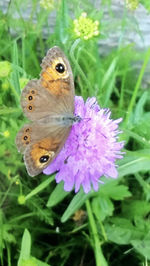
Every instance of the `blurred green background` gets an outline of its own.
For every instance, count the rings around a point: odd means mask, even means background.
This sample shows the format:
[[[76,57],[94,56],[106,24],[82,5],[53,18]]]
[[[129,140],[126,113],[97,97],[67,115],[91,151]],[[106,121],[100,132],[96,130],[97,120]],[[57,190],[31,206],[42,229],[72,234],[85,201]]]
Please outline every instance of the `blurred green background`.
[[[0,1],[0,138],[0,265],[36,266],[57,265],[91,266],[142,265],[150,265],[150,175],[150,83],[149,74],[150,44],[148,26],[150,22],[150,6],[149,1],[139,1],[134,0],[122,1],[113,0],[93,1],[65,1],[35,0],[29,1],[11,0],[9,1]],[[56,185],[54,175],[48,176],[41,174],[35,178],[28,177],[22,157],[18,152],[15,145],[15,138],[18,131],[27,119],[23,115],[20,105],[20,97],[21,91],[30,79],[39,77],[41,60],[45,55],[47,50],[55,45],[60,46],[69,59],[72,67],[77,95],[82,95],[84,99],[95,95],[101,107],[112,109],[112,119],[123,117],[121,128],[123,132],[119,139],[125,140],[125,158],[119,161],[119,176],[117,180],[103,178],[105,183],[98,192],[91,192],[86,195],[82,190],[77,194],[64,192],[62,183]]]

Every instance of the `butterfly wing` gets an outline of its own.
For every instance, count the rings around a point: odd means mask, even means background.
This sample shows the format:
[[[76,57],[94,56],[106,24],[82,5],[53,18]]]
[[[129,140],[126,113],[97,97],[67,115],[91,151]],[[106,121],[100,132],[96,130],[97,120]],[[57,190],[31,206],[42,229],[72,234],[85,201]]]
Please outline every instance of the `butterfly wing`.
[[[32,124],[26,124],[18,133],[16,139],[16,143],[18,150],[19,151],[24,154],[24,160],[26,165],[27,171],[30,176],[34,176],[38,174],[44,170],[54,159],[57,155],[63,146],[70,131],[70,127],[61,127],[56,125],[52,127],[47,126],[40,124],[34,123],[30,123]]]
[[[16,139],[16,144],[19,151],[24,154],[24,159],[28,173],[32,176],[39,174],[57,155],[63,146],[68,135],[71,127],[69,123],[62,123],[60,118],[64,116],[73,116],[74,108],[74,88],[73,77],[70,65],[67,59],[59,47],[53,47],[48,52],[41,65],[42,69],[39,80],[30,80],[22,92],[21,99],[21,105],[26,116],[33,122],[24,126],[18,133]]]
[[[48,115],[50,116],[68,114],[73,114],[74,108],[74,86],[73,77],[71,69],[69,62],[63,53],[60,48],[55,46],[48,51],[46,56],[43,60],[41,65],[42,69],[39,80],[33,80],[29,81],[25,88],[23,89],[21,97],[21,105],[25,114],[30,120],[35,121],[43,118]]]

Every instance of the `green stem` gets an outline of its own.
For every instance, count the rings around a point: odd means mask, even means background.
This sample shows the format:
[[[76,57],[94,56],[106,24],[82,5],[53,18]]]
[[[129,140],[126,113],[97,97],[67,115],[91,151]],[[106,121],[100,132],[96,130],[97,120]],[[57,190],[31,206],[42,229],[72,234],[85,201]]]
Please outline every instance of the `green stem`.
[[[123,109],[123,103],[124,97],[125,87],[125,83],[127,76],[127,75],[129,64],[130,63],[125,61],[125,63],[124,70],[125,68],[124,74],[122,78],[121,90],[119,102],[119,109]]]
[[[30,199],[30,198],[39,193],[49,185],[54,179],[54,175],[52,176],[51,176],[44,181],[34,189],[27,195],[25,197],[26,200]]]
[[[92,211],[89,200],[86,200],[86,206],[88,214],[89,221],[91,229],[93,240],[94,245],[93,246],[95,255],[96,265],[97,266],[108,266],[108,265],[102,252],[101,245],[98,234],[96,225]]]
[[[102,233],[103,236],[105,241],[109,240],[107,239],[107,235],[104,228],[103,224],[99,218],[99,221],[97,222],[99,222]]]
[[[25,71],[26,67],[26,62],[25,49],[25,37],[23,33],[22,38],[22,67]]]
[[[149,48],[145,56],[144,62],[141,69],[136,85],[131,99],[130,103],[128,107],[126,118],[124,124],[127,125],[129,121],[130,117],[131,114],[135,103],[138,91],[141,84],[142,79],[147,65],[150,58],[150,48]]]
[[[6,246],[7,252],[7,260],[8,266],[11,266],[11,252],[9,244],[7,242]]]
[[[18,177],[18,175],[14,176],[16,177],[13,177],[12,181],[10,182],[7,190],[4,195],[4,197],[3,197],[1,202],[0,203],[0,209],[3,205],[3,204],[5,201],[7,197],[12,186]]]
[[[72,61],[75,65],[76,68],[80,74],[80,75],[87,85],[90,90],[91,86],[91,85],[85,75],[77,61],[74,55],[75,51],[76,48],[80,41],[80,39],[77,39],[73,44],[70,50],[70,56],[72,60]],[[84,96],[84,92],[82,89],[81,94],[82,92],[82,96]]]
[[[30,213],[24,214],[16,217],[9,220],[9,224],[13,224],[17,223],[17,222],[22,220],[23,219],[24,219],[35,216],[38,214],[36,212],[32,212]]]

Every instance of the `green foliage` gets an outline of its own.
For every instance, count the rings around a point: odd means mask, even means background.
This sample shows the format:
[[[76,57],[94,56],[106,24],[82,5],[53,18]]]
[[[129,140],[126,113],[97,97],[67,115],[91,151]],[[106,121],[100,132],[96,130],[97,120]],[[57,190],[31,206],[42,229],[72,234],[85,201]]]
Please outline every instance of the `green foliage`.
[[[31,253],[31,237],[29,231],[26,229],[25,229],[22,239],[20,255],[18,262],[18,266],[48,266],[48,264],[46,263],[40,262],[42,261],[35,259],[37,258],[32,257],[30,253]]]
[[[110,27],[117,30],[117,26],[112,19],[112,25],[102,23],[104,9],[108,8],[108,15],[112,18],[111,1],[102,1],[101,5],[96,10],[90,0],[85,0],[80,3],[76,0],[72,1],[50,1],[51,9],[47,9],[36,0],[15,1],[11,0],[6,12],[0,10],[0,132],[0,265],[36,266],[57,265],[95,265],[100,266],[127,265],[150,265],[150,226],[149,219],[150,207],[149,203],[150,197],[150,94],[149,85],[145,79],[148,69],[147,65],[150,58],[150,50],[141,52],[137,51],[132,43],[125,46],[123,40],[118,48],[113,50],[106,56],[98,55],[101,48],[97,43],[102,39],[108,39]],[[23,88],[30,79],[39,77],[41,61],[47,50],[54,45],[59,45],[68,57],[72,66],[77,94],[85,98],[96,96],[100,106],[111,109],[113,118],[123,117],[121,128],[123,132],[119,139],[125,140],[124,158],[117,163],[119,176],[116,180],[103,177],[104,184],[100,184],[100,191],[84,194],[82,188],[77,194],[65,192],[63,188],[63,183],[56,184],[54,175],[48,176],[41,174],[34,178],[28,176],[21,156],[17,151],[15,143],[16,134],[26,120],[22,113],[20,105],[20,95]],[[89,17],[100,22],[99,29],[100,35],[92,35],[91,39],[77,38],[75,34],[72,18],[78,19],[82,12],[87,12]],[[135,18],[130,22],[126,17],[126,11],[120,25],[120,41],[124,38],[125,25],[134,29]],[[147,0],[139,1],[150,11],[150,6]],[[141,61],[140,71],[133,67]],[[54,14],[56,14],[56,20],[51,27]],[[136,25],[136,32],[140,33]]]

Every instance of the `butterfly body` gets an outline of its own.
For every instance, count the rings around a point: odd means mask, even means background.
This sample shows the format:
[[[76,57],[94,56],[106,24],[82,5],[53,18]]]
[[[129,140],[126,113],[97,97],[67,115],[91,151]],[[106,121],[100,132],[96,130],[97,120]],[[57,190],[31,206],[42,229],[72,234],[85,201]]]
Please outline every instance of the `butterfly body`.
[[[81,118],[74,115],[74,88],[73,77],[70,65],[67,59],[59,47],[52,47],[48,52],[41,65],[42,69],[39,80],[34,79],[28,82],[21,95],[21,105],[24,112],[28,119],[32,121],[31,123],[25,125],[18,133],[16,139],[16,144],[19,152],[23,153],[26,167],[29,175],[34,176],[38,174],[52,162],[63,146],[70,132],[72,124],[76,122],[80,122]]]
[[[66,126],[65,127],[69,126],[68,127],[75,123],[75,122],[79,122],[80,120],[81,119],[77,116],[76,116],[69,114],[65,114],[61,115],[53,116],[48,116],[41,119],[37,121],[37,123],[42,125],[43,124],[48,126],[57,125],[61,127],[62,127]]]

